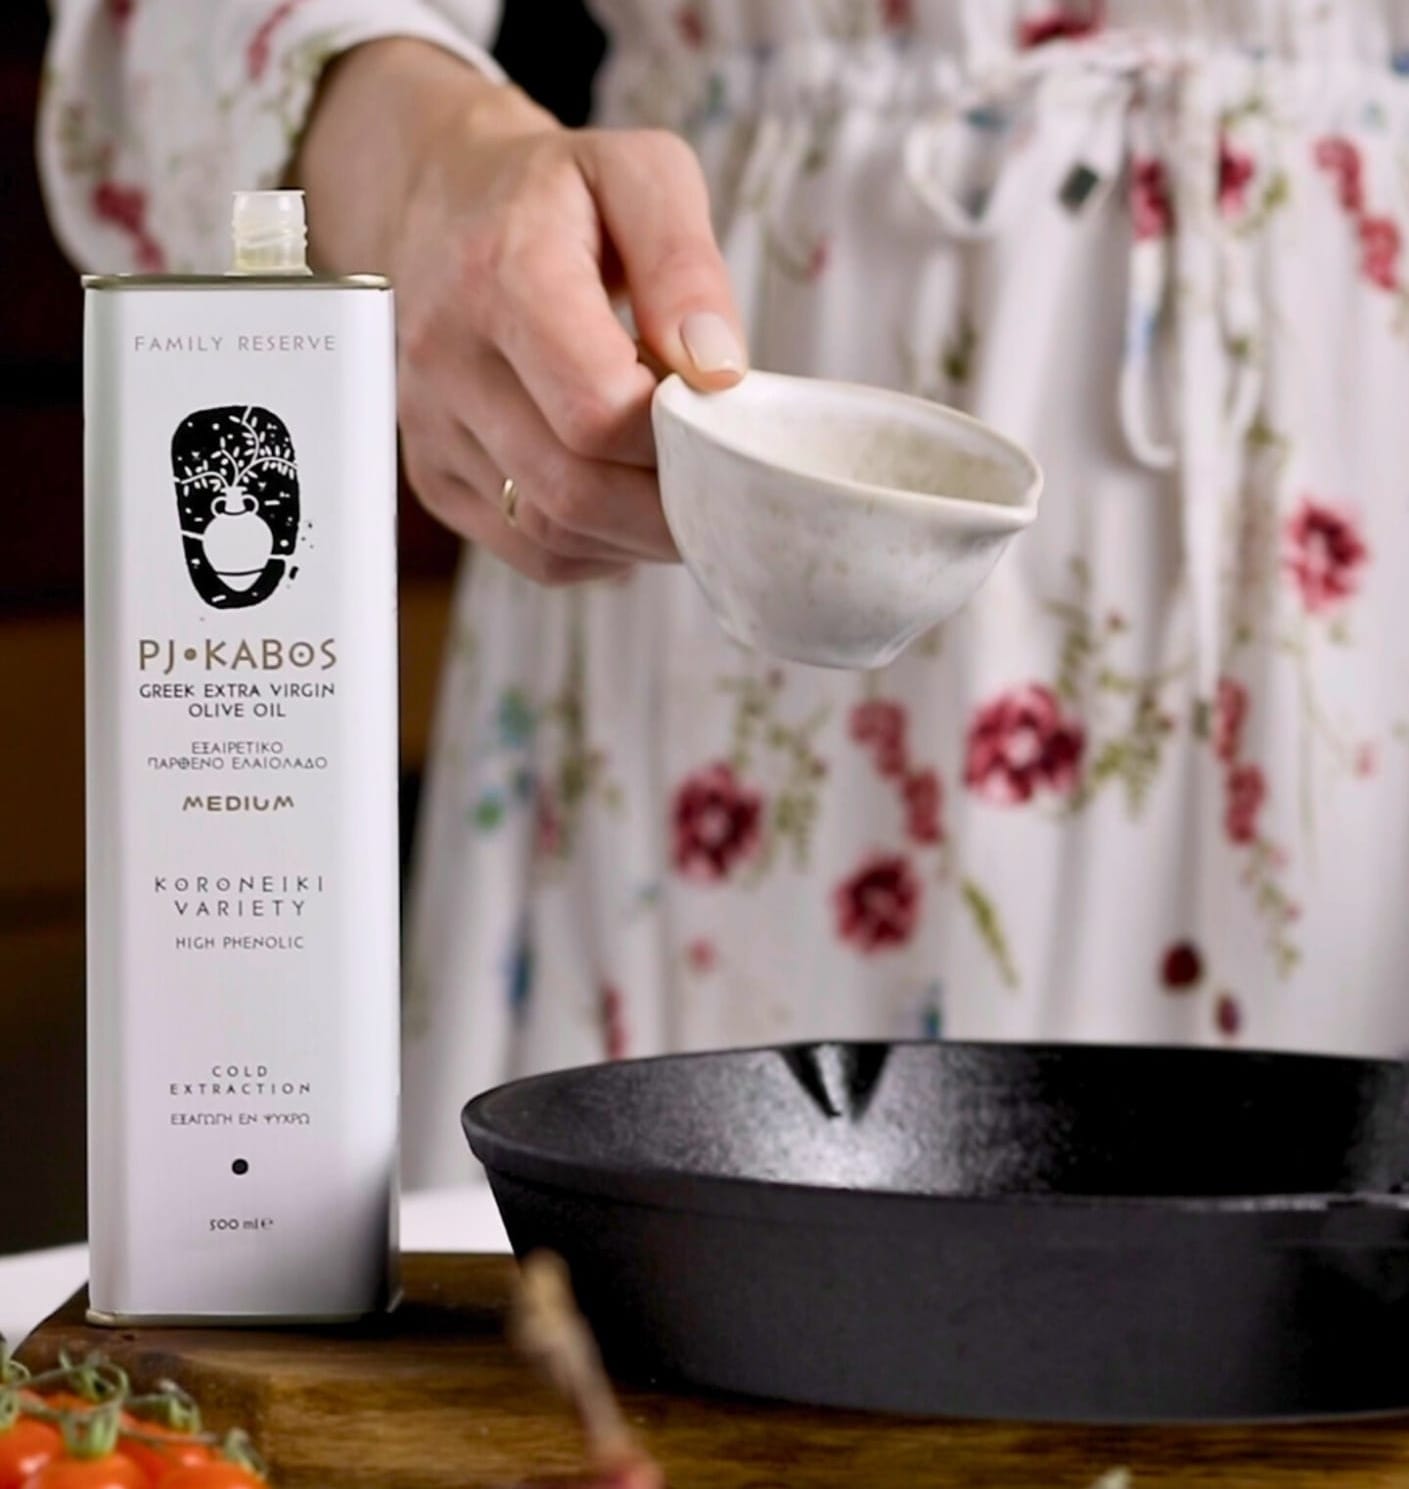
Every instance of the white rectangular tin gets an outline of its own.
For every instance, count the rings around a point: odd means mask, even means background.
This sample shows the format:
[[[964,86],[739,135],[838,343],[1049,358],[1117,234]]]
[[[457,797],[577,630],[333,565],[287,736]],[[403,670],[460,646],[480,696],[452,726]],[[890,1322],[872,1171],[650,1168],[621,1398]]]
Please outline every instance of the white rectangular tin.
[[[382,281],[289,278],[88,279],[85,346],[90,1306],[97,1321],[341,1319],[385,1307],[394,1294],[398,1107],[398,885],[394,355],[391,293]]]

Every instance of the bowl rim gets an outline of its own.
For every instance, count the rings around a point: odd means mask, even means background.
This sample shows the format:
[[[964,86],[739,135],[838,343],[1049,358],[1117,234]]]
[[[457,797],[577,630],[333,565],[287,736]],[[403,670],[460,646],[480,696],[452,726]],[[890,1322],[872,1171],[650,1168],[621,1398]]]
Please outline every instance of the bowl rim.
[[[674,372],[658,384],[652,396],[652,413],[670,417],[699,437],[739,461],[766,472],[786,471],[817,488],[920,512],[946,510],[969,517],[980,514],[997,530],[1018,531],[1034,522],[1045,483],[1045,471],[1029,450],[980,419],[937,401],[878,385],[838,379],[817,379],[750,368],[742,381],[726,389],[698,391]],[[898,404],[923,413],[926,418],[965,427],[1008,456],[1027,476],[1022,501],[1012,504],[920,491],[800,470],[795,466],[767,461],[741,444],[704,425],[691,413],[696,404],[736,391],[748,380],[791,388],[803,383],[821,384],[832,392],[858,396],[870,402]]]

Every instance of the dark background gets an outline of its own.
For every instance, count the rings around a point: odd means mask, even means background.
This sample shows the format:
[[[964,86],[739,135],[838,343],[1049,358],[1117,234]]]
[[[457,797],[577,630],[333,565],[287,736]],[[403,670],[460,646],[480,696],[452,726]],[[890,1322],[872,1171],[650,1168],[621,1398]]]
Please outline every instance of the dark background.
[[[4,451],[0,573],[0,901],[0,1253],[79,1239],[84,1235],[82,540],[81,291],[47,227],[34,164],[34,126],[48,15],[45,0],[4,0],[0,30],[0,450]],[[409,835],[429,725],[439,650],[458,545],[403,493],[401,518],[404,816]],[[518,82],[570,124],[584,121],[604,39],[576,0],[554,0],[547,28],[543,0],[509,0],[495,53]]]

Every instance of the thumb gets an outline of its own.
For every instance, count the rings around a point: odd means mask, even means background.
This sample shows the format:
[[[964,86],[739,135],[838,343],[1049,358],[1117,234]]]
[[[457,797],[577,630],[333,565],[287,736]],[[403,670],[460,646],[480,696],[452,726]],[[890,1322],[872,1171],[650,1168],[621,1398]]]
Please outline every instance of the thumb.
[[[645,347],[658,361],[700,389],[719,389],[738,382],[748,367],[747,351],[726,268],[712,232],[707,188],[695,154],[680,137],[664,132],[601,132],[585,134],[581,165],[611,244],[621,263],[637,330]]]

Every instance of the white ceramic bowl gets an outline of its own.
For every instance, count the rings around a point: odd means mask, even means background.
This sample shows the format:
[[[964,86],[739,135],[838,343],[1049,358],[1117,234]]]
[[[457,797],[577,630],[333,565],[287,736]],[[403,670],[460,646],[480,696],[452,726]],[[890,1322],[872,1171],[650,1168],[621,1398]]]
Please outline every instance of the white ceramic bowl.
[[[725,631],[735,640],[780,658],[823,666],[860,669],[880,667],[974,596],[1013,537],[1033,521],[1042,484],[1041,468],[1023,449],[972,418],[926,400],[869,387],[751,371],[736,388],[701,394],[673,375],[655,391],[653,418],[664,512],[680,553]]]

